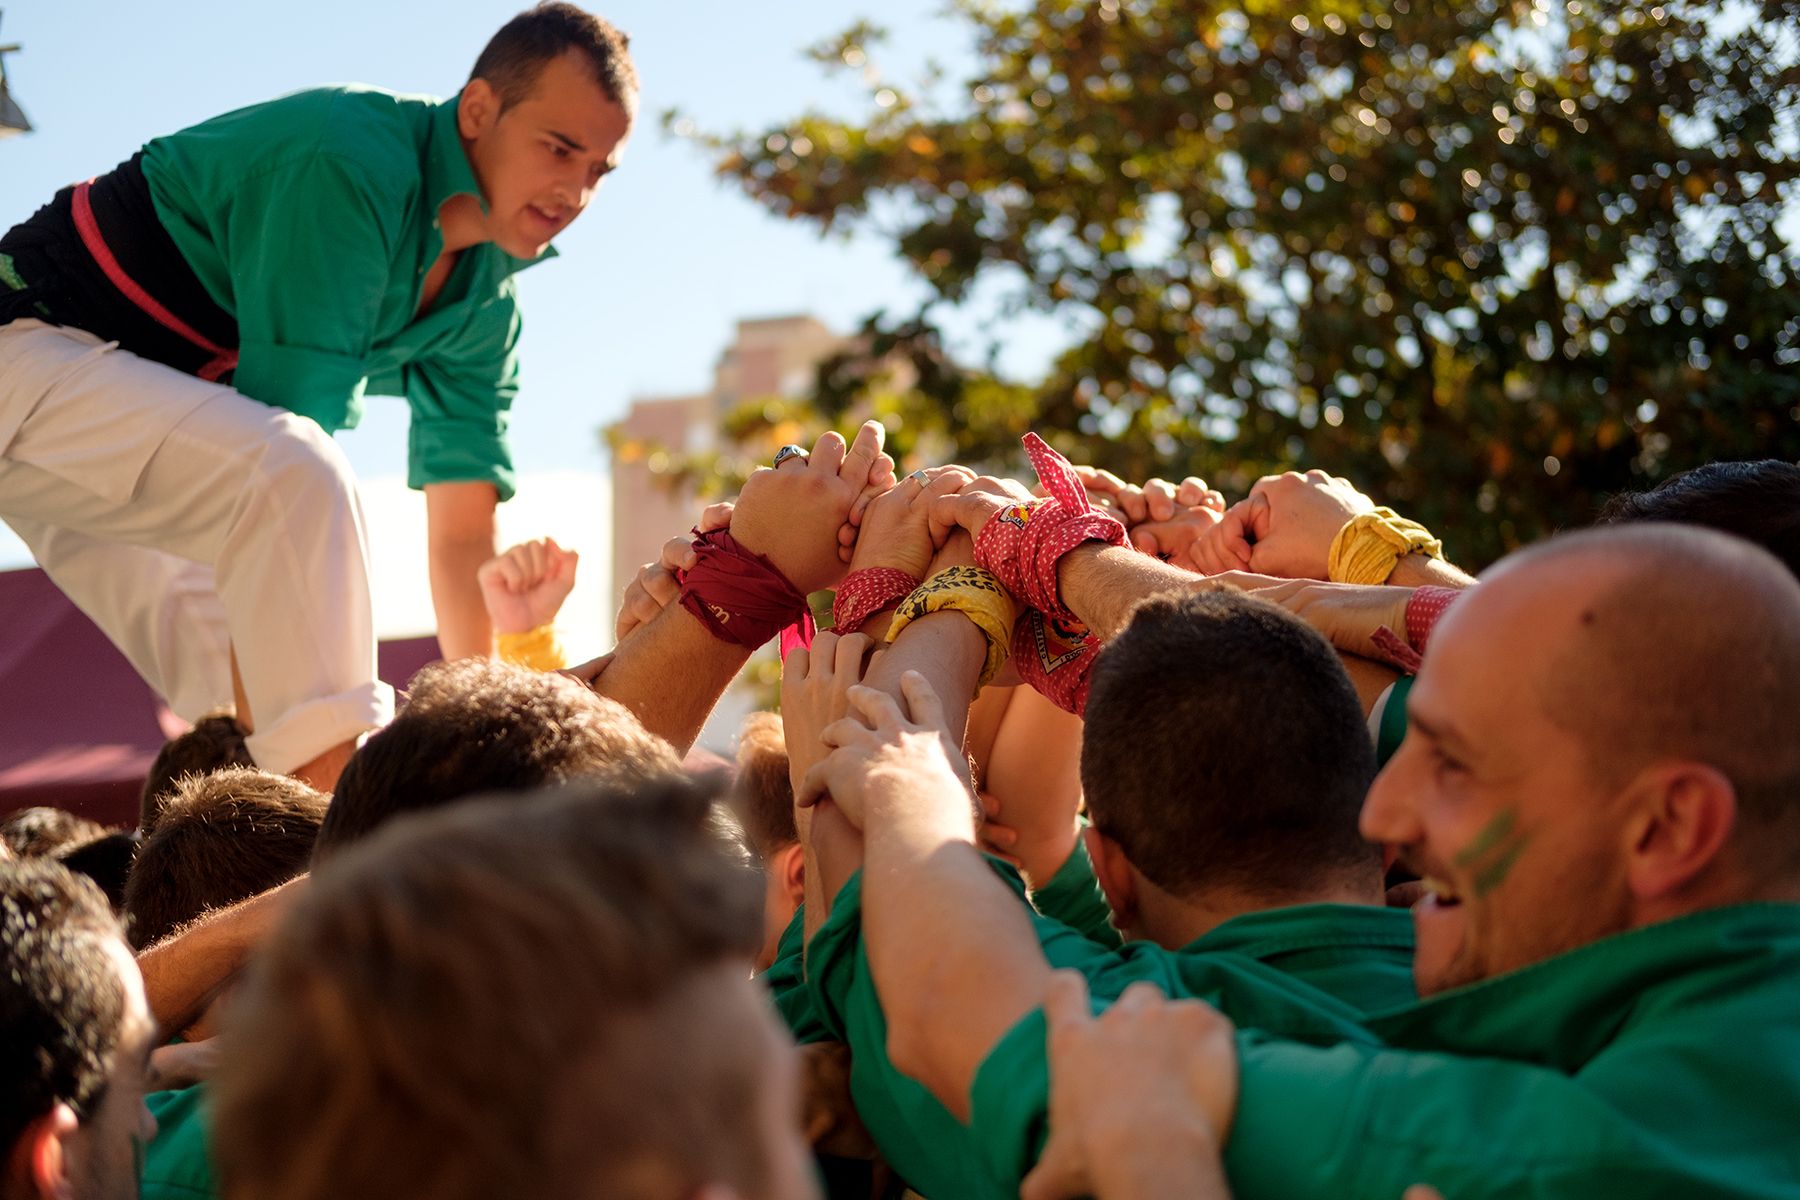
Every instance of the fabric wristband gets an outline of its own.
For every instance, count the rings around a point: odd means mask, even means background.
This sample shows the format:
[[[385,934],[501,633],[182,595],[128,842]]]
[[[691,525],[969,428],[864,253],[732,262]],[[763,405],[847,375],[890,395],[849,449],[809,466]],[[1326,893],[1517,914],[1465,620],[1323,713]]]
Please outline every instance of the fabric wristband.
[[[1017,625],[1012,646],[1014,667],[1023,681],[1062,709],[1077,715],[1083,715],[1088,696],[1092,668],[1103,644],[1080,622],[1053,619],[1034,609],[1023,614]]]
[[[981,630],[987,641],[987,656],[977,687],[984,686],[994,678],[1006,661],[1012,641],[1016,610],[1013,599],[992,573],[980,567],[956,566],[940,571],[906,597],[897,609],[886,638],[891,644],[909,623],[930,613],[951,609],[962,612]]]
[[[1049,447],[1036,433],[1027,433],[1022,440],[1027,454],[1048,496],[1016,505],[988,519],[974,545],[977,564],[993,572],[1008,591],[1027,606],[1066,623],[1078,620],[1061,602],[1056,566],[1066,553],[1091,540],[1115,546],[1129,545],[1124,524],[1094,506],[1068,460]]]
[[[1327,576],[1333,582],[1364,584],[1385,584],[1402,556],[1412,553],[1424,553],[1434,558],[1442,559],[1442,545],[1424,526],[1400,516],[1388,507],[1379,507],[1350,519],[1339,531],[1330,546]]]
[[[1423,586],[1415,589],[1407,604],[1405,614],[1405,634],[1410,645],[1421,654],[1425,651],[1435,625],[1457,598],[1463,594],[1463,590],[1438,586]]]
[[[783,632],[800,645],[809,645],[815,629],[806,596],[797,590],[768,558],[740,546],[727,530],[697,531],[692,548],[697,558],[694,567],[678,575],[682,587],[678,601],[718,638],[753,650]]]
[[[553,623],[547,623],[522,633],[502,633],[497,636],[497,656],[504,662],[540,671],[560,670],[568,665],[566,655],[558,637]]]
[[[850,572],[838,587],[833,602],[833,630],[841,635],[859,633],[871,617],[888,607],[899,602],[921,585],[921,581],[905,571],[895,568],[866,568]]]

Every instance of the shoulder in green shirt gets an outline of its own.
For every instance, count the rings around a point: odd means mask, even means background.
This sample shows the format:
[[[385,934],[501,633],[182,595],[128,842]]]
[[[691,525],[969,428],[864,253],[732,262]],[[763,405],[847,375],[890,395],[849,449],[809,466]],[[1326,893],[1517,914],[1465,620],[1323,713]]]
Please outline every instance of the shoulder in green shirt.
[[[357,423],[365,390],[403,394],[410,404],[409,481],[414,488],[438,482],[493,481],[504,500],[513,492],[513,470],[505,439],[509,409],[518,385],[516,346],[520,326],[512,274],[529,265],[486,243],[464,250],[431,311],[418,315],[423,280],[442,249],[438,208],[454,194],[482,195],[456,128],[456,102],[347,86],[313,89],[229,113],[147,144],[142,165],[161,221],[213,299],[237,320],[240,358],[231,382],[242,394],[314,419],[329,433]]]
[[[1387,1045],[1358,1042],[1325,1049],[1240,1033],[1240,1099],[1225,1161],[1237,1200],[1320,1197],[1389,1200],[1414,1183],[1425,1183],[1458,1200],[1492,1197],[1794,1198],[1800,1190],[1800,904],[1721,908],[1609,938],[1541,963],[1379,1015],[1370,1027]]]
[[[158,1122],[158,1134],[144,1150],[140,1187],[140,1200],[214,1200],[218,1193],[209,1151],[209,1117],[205,1084],[184,1089],[146,1094],[144,1103]]]
[[[1149,979],[1171,995],[1196,995],[1214,1001],[1243,1024],[1264,1024],[1326,1042],[1344,1036],[1366,1037],[1359,1026],[1365,1007],[1390,1007],[1411,998],[1411,924],[1405,912],[1323,904],[1244,916],[1175,953],[1137,942],[1118,953],[1049,918],[1033,914],[1040,943],[1051,966],[1079,970],[1102,1006],[1137,979]],[[1031,1015],[997,1045],[975,1080],[973,1129],[960,1123],[917,1083],[895,1071],[886,1056],[886,1025],[860,939],[860,875],[847,884],[810,948],[812,990],[821,1017],[852,1050],[852,1093],[859,1112],[886,1160],[911,1187],[931,1200],[1016,1197],[1020,1180],[1036,1158],[1047,1118],[1048,1087],[1042,1014]],[[1011,867],[989,860],[1023,901],[1024,889]]]
[[[777,943],[776,959],[761,975],[776,1008],[797,1044],[832,1040],[830,1032],[818,1017],[807,983],[804,956],[803,928],[805,909],[800,905]]]

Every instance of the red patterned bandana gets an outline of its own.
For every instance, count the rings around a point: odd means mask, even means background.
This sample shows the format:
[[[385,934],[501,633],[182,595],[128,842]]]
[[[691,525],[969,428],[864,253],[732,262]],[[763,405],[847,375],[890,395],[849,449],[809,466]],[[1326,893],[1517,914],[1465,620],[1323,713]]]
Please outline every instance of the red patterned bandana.
[[[884,609],[897,604],[920,585],[921,580],[898,568],[864,568],[850,573],[837,588],[833,608],[833,630],[840,635],[858,633],[872,616]]]
[[[1120,547],[1129,544],[1123,524],[1094,507],[1069,462],[1032,432],[1023,436],[1024,448],[1048,496],[1017,504],[988,520],[975,544],[976,563],[994,573],[1020,602],[1066,625],[1079,622],[1061,602],[1056,570],[1059,559],[1077,546],[1093,540]]]
[[[1035,610],[1027,610],[1016,624],[1012,648],[1012,661],[1022,680],[1064,710],[1079,715],[1083,714],[1088,695],[1091,671],[1102,644],[1081,622],[1066,622],[1050,618]]]
[[[680,603],[719,639],[754,650],[781,633],[784,651],[794,645],[810,645],[815,626],[806,599],[767,558],[743,548],[724,530],[701,533],[696,530],[697,539],[692,547],[698,558],[694,567],[681,575]]]

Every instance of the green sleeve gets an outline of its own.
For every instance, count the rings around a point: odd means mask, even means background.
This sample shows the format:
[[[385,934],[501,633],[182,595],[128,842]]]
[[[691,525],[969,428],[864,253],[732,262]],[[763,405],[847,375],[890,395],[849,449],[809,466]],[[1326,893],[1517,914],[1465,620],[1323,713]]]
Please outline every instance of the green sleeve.
[[[517,347],[521,324],[513,279],[502,281],[495,297],[477,308],[455,344],[407,367],[404,384],[412,415],[409,433],[409,487],[420,488],[437,483],[492,482],[504,502],[516,491],[516,477],[506,435],[519,378]]]
[[[935,1099],[926,1088],[894,1068],[887,1054],[887,1025],[860,936],[860,873],[837,894],[830,917],[808,946],[808,983],[824,1028],[851,1047],[851,1092],[858,1111],[886,1161],[912,1189],[927,1197],[1008,1200],[1017,1194],[1016,1184],[1009,1190],[995,1187],[987,1173],[982,1150],[968,1129]],[[1111,952],[1070,929],[1032,913],[1042,947],[1052,965],[1078,967],[1111,959]],[[1015,869],[991,857],[988,863],[1024,904],[1025,888]]]
[[[1068,926],[1095,943],[1112,948],[1120,947],[1122,940],[1111,924],[1111,913],[1096,879],[1084,837],[1078,837],[1073,851],[1045,886],[1030,893],[1031,903],[1041,915]]]
[[[1385,765],[1393,756],[1404,739],[1407,728],[1406,701],[1414,682],[1415,676],[1403,675],[1390,688],[1381,715],[1377,734],[1376,757],[1379,765]]]
[[[1625,1195],[1644,1198],[1772,1194],[1733,1177],[1732,1164],[1658,1138],[1583,1080],[1525,1062],[1399,1051],[1349,1043],[1323,1049],[1239,1034],[1240,1093],[1224,1160],[1236,1200],[1315,1197],[1350,1200],[1391,1200],[1413,1184],[1424,1183],[1460,1200],[1519,1196],[1574,1197]]]
[[[245,177],[236,184],[228,223],[222,231],[239,334],[239,361],[231,381],[240,393],[313,419],[330,433],[357,423],[367,366],[388,281],[404,199],[386,195],[356,163],[329,152],[315,152],[295,161]]]
[[[213,1200],[218,1191],[210,1157],[205,1084],[181,1090],[148,1093],[143,1102],[158,1122],[158,1135],[144,1148],[139,1194],[143,1200]]]
[[[800,905],[778,943],[776,959],[761,977],[779,1014],[798,1044],[832,1040],[818,1016],[806,976],[803,942],[804,905]]]

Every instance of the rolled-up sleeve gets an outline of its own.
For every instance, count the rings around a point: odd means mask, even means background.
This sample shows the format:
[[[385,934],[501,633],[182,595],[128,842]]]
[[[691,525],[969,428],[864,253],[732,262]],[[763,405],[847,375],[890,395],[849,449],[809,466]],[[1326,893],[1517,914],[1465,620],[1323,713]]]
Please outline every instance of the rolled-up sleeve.
[[[510,279],[502,283],[495,298],[474,310],[466,334],[443,351],[409,365],[405,371],[406,393],[411,409],[408,483],[414,489],[437,483],[493,482],[502,502],[515,494],[516,478],[507,436],[511,405],[518,389],[517,343],[521,325],[514,284]]]

